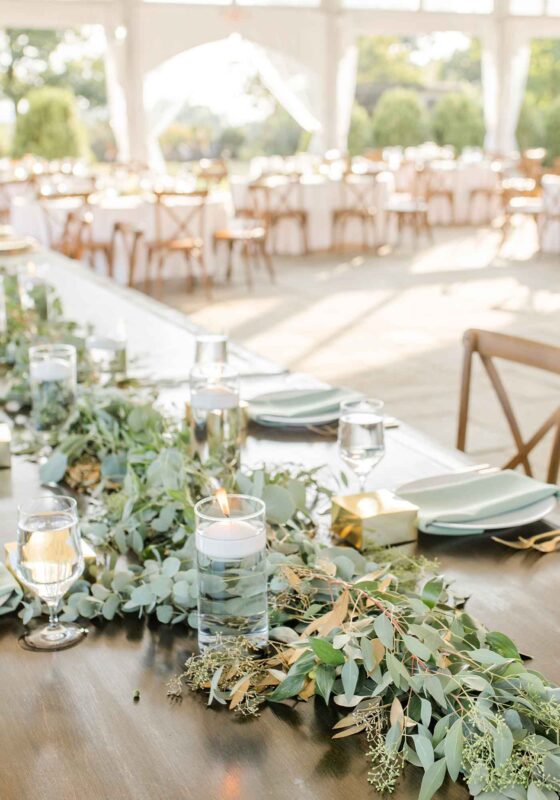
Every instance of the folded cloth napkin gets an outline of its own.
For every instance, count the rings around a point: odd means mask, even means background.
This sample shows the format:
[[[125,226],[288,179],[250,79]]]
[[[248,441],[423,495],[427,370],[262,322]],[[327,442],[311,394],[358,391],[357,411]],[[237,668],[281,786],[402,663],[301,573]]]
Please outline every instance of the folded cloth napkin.
[[[362,395],[351,390],[340,388],[327,388],[325,389],[304,389],[286,390],[258,396],[249,401],[249,410],[251,418],[257,422],[261,419],[276,418],[294,419],[299,417],[318,416],[338,412],[342,402],[362,399]]]
[[[544,483],[511,470],[506,470],[501,472],[481,475],[470,474],[458,483],[446,484],[429,488],[399,492],[399,496],[411,502],[419,507],[418,528],[427,533],[442,535],[465,535],[482,533],[485,529],[483,524],[478,524],[489,517],[521,509],[539,501],[558,494],[560,490],[558,486]],[[471,523],[473,528],[459,530],[443,527],[447,523]]]

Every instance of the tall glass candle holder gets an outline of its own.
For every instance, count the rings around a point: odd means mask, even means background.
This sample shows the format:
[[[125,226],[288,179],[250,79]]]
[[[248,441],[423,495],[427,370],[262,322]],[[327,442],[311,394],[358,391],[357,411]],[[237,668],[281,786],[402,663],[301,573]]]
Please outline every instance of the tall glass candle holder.
[[[257,647],[265,647],[268,637],[267,580],[266,529],[266,511],[264,502],[258,498],[236,494],[228,495],[222,488],[216,495],[199,501],[195,506],[198,595],[198,641],[201,649],[218,645],[230,638],[244,637]]]
[[[46,344],[29,348],[29,371],[32,406],[32,420],[37,430],[47,432],[59,427],[66,421],[74,406],[76,398],[77,383],[76,350],[74,346],[63,344]]]
[[[225,363],[207,363],[196,365],[192,370],[190,376],[190,405],[188,411],[188,420],[191,431],[193,454],[197,452],[202,462],[213,461],[227,468],[238,466],[242,424],[239,400],[239,378],[237,372]]]

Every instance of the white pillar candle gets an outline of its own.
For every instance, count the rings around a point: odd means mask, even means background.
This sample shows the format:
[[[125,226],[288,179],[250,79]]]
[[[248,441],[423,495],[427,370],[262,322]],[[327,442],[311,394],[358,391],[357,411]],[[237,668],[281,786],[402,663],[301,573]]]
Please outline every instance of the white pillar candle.
[[[116,352],[121,351],[126,348],[126,341],[123,339],[115,339],[108,337],[89,337],[87,341],[88,349],[97,349],[104,350],[116,353]]]
[[[206,410],[231,409],[239,406],[239,396],[238,392],[228,387],[217,384],[206,386],[199,391],[196,390],[191,393],[191,407],[194,409]]]
[[[31,365],[31,378],[36,381],[42,382],[51,381],[64,381],[73,378],[73,370],[71,365],[57,359],[38,361]]]
[[[196,545],[199,552],[211,558],[219,560],[228,560],[241,559],[258,553],[266,548],[266,533],[263,525],[255,525],[245,521],[232,518],[226,518],[212,523],[205,528],[199,528],[196,532]]]

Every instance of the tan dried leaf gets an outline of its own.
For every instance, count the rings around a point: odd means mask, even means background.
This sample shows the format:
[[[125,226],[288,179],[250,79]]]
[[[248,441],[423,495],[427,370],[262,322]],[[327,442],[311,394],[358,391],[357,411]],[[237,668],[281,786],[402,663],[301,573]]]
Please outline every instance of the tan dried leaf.
[[[331,739],[337,739],[346,737],[351,736],[362,731],[366,728],[366,723],[358,723],[360,724],[355,724],[333,735]]]
[[[238,683],[234,689],[229,707],[231,711],[232,710],[239,705],[246,693],[250,686],[251,676],[249,675],[244,678]]]
[[[341,627],[348,613],[349,599],[349,592],[345,588],[334,604],[331,610],[319,618],[315,620],[303,631],[302,638],[305,638],[317,631],[320,635],[324,636],[331,632],[335,627]]]
[[[404,711],[402,705],[397,697],[395,697],[391,706],[390,713],[390,721],[391,725],[398,724],[402,730],[404,726]]]

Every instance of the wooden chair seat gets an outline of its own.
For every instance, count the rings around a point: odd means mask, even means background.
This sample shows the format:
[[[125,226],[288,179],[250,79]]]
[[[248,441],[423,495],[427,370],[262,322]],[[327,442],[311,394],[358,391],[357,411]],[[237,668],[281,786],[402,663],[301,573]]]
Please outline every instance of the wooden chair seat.
[[[397,193],[387,202],[386,209],[389,213],[402,214],[427,213],[428,209],[428,205],[425,199],[415,197],[411,194],[405,193]]]
[[[267,248],[267,226],[264,220],[253,218],[244,213],[243,217],[233,220],[229,227],[214,232],[213,238],[215,251],[219,244],[225,245],[228,250],[226,273],[226,282],[230,281],[233,273],[234,253],[236,249],[242,257],[247,287],[251,288],[253,284],[253,277],[252,270],[254,262],[258,267],[259,261],[263,262],[273,283],[275,279],[274,270],[271,257]]]
[[[187,237],[183,238],[157,241],[152,241],[147,243],[148,250],[156,250],[160,249],[180,252],[185,251],[190,251],[199,250],[203,248],[204,243],[202,239],[197,237]]]
[[[336,220],[347,217],[368,218],[373,217],[377,215],[377,208],[373,206],[369,206],[364,208],[355,208],[351,207],[343,208],[337,208],[333,210],[333,220]]]
[[[264,227],[240,228],[233,227],[216,231],[215,230],[214,237],[215,240],[224,241],[251,241],[263,239],[266,237],[266,230]]]
[[[547,476],[547,480],[552,483],[557,483],[560,464],[560,404],[540,426],[535,433],[526,440],[522,434],[510,400],[496,367],[493,359],[498,359],[542,370],[560,376],[560,347],[550,344],[504,334],[470,328],[464,335],[464,356],[457,440],[457,446],[459,450],[465,451],[472,378],[472,366],[475,354],[478,355],[489,378],[505,416],[514,441],[516,454],[504,465],[504,469],[513,469],[521,465],[528,476],[534,475],[528,458],[537,445],[551,432],[553,437]]]

